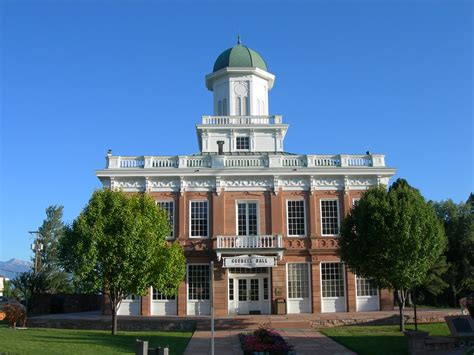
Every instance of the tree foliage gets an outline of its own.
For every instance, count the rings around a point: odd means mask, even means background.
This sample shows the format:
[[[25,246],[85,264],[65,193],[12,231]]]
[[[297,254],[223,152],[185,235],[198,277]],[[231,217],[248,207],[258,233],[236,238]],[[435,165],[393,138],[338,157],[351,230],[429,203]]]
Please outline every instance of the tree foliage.
[[[397,290],[400,310],[401,329],[403,329],[403,310],[408,290],[415,285],[424,283],[428,272],[445,248],[446,241],[442,227],[434,211],[417,190],[413,188],[403,179],[399,179],[392,185],[388,191],[383,187],[375,187],[368,190],[363,196],[357,205],[345,219],[342,225],[339,251],[341,258],[353,272],[363,277],[372,278],[377,287]]]
[[[65,269],[74,273],[76,281],[82,284],[83,288],[90,290],[102,290],[110,300],[113,318],[113,329],[111,333],[116,334],[116,312],[123,298],[130,294],[144,295],[150,285],[168,294],[175,293],[180,282],[185,278],[185,263],[182,249],[177,242],[169,247],[164,237],[170,234],[170,228],[166,212],[158,208],[152,198],[145,194],[137,194],[127,195],[123,192],[106,189],[94,192],[88,204],[70,226],[66,228],[66,232],[60,243],[59,254]]]
[[[473,291],[474,291],[474,195],[471,194],[466,202],[457,204],[450,200],[432,203],[438,217],[443,223],[448,241],[448,246],[445,253],[445,257],[447,262],[447,269],[443,276],[444,281],[449,285],[449,294],[444,295],[444,299],[449,301],[452,306],[458,306],[458,299]],[[441,303],[448,303],[442,299],[441,299]]]
[[[57,268],[58,264],[58,244],[64,233],[65,226],[62,220],[63,214],[63,206],[53,205],[46,208],[46,218],[38,230],[38,241],[43,246],[39,254],[39,260],[40,268],[44,267]]]

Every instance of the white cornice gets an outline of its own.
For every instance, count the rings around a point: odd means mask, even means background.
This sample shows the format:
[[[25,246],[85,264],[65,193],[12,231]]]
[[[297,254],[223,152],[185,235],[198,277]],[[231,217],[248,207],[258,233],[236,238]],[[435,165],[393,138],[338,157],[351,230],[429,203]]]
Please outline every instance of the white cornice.
[[[384,173],[359,175],[355,174],[331,174],[327,175],[309,174],[296,174],[283,173],[279,175],[264,174],[258,175],[227,174],[207,175],[186,174],[170,176],[162,176],[139,174],[121,175],[117,176],[111,175],[98,175],[104,186],[114,189],[119,189],[130,192],[149,191],[172,192],[199,191],[209,192],[234,191],[272,191],[277,193],[280,188],[287,191],[343,190],[364,190],[372,186],[382,184],[387,185],[394,171],[387,168]]]
[[[255,75],[264,79],[268,81],[268,90],[271,90],[273,86],[275,78],[276,76],[266,71],[256,67],[250,68],[244,67],[240,68],[234,67],[227,67],[206,75],[205,80],[207,89],[213,91],[212,82],[217,79],[224,76],[239,75],[244,75],[248,74]]]

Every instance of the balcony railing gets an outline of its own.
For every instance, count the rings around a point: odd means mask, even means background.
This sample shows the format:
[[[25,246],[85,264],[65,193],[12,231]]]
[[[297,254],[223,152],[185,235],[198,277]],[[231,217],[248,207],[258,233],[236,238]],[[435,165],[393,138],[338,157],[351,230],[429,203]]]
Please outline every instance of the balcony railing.
[[[385,156],[380,154],[362,155],[295,155],[267,154],[247,156],[206,155],[202,156],[114,156],[108,153],[106,169],[163,169],[186,168],[260,168],[268,167],[293,168],[315,168],[354,167],[360,168],[379,167],[385,167]]]
[[[265,116],[261,116],[202,116],[202,124],[205,125],[265,125],[282,124],[282,115],[275,115]]]
[[[217,236],[217,249],[277,249],[283,247],[282,239],[282,235],[260,235],[256,236]]]

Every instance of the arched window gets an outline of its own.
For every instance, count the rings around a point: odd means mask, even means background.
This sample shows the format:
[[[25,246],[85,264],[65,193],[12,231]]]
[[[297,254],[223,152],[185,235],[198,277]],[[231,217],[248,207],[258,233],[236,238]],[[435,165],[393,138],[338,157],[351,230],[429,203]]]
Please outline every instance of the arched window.
[[[243,97],[242,108],[242,115],[248,115],[249,109],[248,104],[249,102],[248,97]]]
[[[241,97],[236,97],[236,101],[235,105],[236,111],[236,115],[241,116],[242,114],[242,101]]]
[[[225,116],[228,114],[227,111],[227,100],[225,97],[223,100],[222,114]]]

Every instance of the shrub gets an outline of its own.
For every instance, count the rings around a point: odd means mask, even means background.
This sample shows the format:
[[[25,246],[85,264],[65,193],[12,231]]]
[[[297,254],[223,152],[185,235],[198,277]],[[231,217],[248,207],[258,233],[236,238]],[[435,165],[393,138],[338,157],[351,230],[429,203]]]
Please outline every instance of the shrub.
[[[293,351],[293,346],[288,344],[278,332],[270,328],[266,325],[262,325],[251,334],[239,334],[242,349],[245,354],[251,354],[255,352],[265,352],[274,355],[285,355]]]
[[[26,309],[23,305],[16,301],[9,301],[9,303],[5,304],[3,307],[3,312],[5,315],[5,319],[7,320],[11,327],[15,328],[18,322],[19,323],[24,327],[26,324]]]

